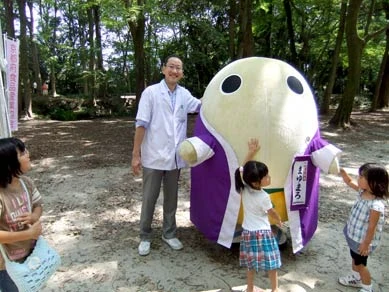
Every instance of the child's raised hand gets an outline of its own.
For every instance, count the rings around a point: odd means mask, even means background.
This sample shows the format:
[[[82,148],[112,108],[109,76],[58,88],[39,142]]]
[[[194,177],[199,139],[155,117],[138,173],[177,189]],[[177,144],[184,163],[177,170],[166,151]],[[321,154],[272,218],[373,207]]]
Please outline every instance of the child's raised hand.
[[[248,145],[249,153],[251,154],[255,154],[260,148],[259,140],[256,138],[250,138],[249,142],[248,140]]]
[[[345,183],[348,184],[350,183],[352,179],[351,178],[348,174],[344,169],[345,168],[340,168],[340,172],[339,173]]]
[[[359,190],[359,186],[353,182],[352,177],[342,168],[341,167],[339,173],[343,180],[346,184],[348,186],[357,191]]]
[[[244,164],[248,161],[253,159],[256,153],[260,148],[259,142],[258,139],[254,138],[250,138],[248,142],[248,152],[246,156],[243,164]]]

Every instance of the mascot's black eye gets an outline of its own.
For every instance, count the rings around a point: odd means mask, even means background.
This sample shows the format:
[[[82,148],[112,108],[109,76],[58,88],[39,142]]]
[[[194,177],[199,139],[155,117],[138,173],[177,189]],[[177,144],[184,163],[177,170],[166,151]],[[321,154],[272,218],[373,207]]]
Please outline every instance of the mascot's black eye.
[[[240,76],[236,75],[230,75],[232,76],[228,76],[223,82],[221,86],[221,89],[223,93],[232,93],[236,91],[241,85],[242,81]]]
[[[302,94],[304,91],[303,87],[301,83],[297,78],[293,76],[289,76],[287,80],[287,83],[290,89],[296,93],[298,94]]]

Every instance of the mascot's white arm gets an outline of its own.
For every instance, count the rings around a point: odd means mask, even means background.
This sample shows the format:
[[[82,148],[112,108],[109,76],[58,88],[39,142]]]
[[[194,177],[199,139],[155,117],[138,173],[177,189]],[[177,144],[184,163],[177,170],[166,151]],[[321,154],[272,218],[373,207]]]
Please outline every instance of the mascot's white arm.
[[[188,165],[192,167],[200,164],[214,155],[213,149],[206,143],[198,137],[192,137],[185,140],[180,144],[178,152],[181,157]]]
[[[314,165],[318,167],[324,172],[328,174],[338,174],[340,170],[339,163],[339,157],[341,153],[341,150],[331,144],[329,144],[324,147],[312,152],[312,161]]]

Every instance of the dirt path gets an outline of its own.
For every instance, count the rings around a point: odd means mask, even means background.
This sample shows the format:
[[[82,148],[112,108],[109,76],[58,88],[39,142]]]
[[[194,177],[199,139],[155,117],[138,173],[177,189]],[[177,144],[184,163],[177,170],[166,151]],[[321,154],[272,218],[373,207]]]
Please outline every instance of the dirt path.
[[[194,228],[189,219],[189,170],[183,170],[179,197],[179,207],[177,216],[179,229],[178,234],[184,245],[183,251],[172,251],[161,240],[161,210],[158,206],[155,218],[155,235],[150,256],[140,257],[137,252],[139,214],[141,199],[141,181],[129,172],[134,124],[130,119],[114,119],[73,122],[40,121],[36,120],[21,122],[19,131],[13,134],[26,142],[32,155],[33,169],[30,176],[34,179],[46,202],[44,216],[45,235],[61,254],[63,263],[59,271],[51,278],[43,292],[54,291],[195,291],[233,291],[233,287],[245,285],[245,272],[238,265],[238,248],[226,249],[208,241]],[[320,221],[316,235],[306,249],[297,255],[293,255],[289,246],[282,253],[283,265],[279,273],[280,291],[355,291],[355,289],[342,287],[336,283],[337,276],[350,270],[350,257],[341,231],[353,201],[354,193],[346,188],[339,177],[321,174],[321,186]],[[389,110],[373,114],[354,113],[353,118],[360,126],[349,131],[333,130],[326,126],[326,118],[322,119],[322,135],[344,151],[341,164],[354,174],[361,164],[368,161],[378,161],[389,167]],[[376,291],[389,292],[389,245],[388,224],[386,224],[381,247],[369,260]],[[256,284],[261,287],[269,287],[267,275],[260,273],[256,279]]]

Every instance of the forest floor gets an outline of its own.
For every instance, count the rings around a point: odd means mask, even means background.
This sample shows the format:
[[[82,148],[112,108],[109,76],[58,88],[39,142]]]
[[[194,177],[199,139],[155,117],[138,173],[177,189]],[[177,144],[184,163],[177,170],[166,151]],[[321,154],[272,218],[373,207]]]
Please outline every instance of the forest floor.
[[[188,168],[182,172],[177,217],[179,229],[178,234],[184,245],[184,250],[174,251],[161,241],[161,227],[162,211],[159,201],[154,220],[154,237],[150,255],[143,257],[138,255],[138,229],[141,200],[141,178],[132,176],[130,169],[134,124],[130,118],[62,122],[50,120],[20,121],[19,130],[13,135],[24,140],[30,150],[33,168],[29,175],[33,178],[45,201],[43,220],[45,236],[61,255],[62,265],[42,291],[91,291],[95,292],[126,291],[237,291],[245,285],[245,270],[239,267],[237,246],[228,249],[206,240],[189,221],[189,195],[190,181]],[[282,266],[279,272],[280,291],[298,292],[303,291],[356,291],[355,288],[343,287],[337,283],[337,278],[350,270],[351,261],[342,231],[355,195],[338,176],[321,174],[320,220],[317,231],[313,239],[301,253],[293,254],[289,245],[282,251]],[[353,112],[352,119],[358,125],[347,130],[334,130],[327,126],[328,117],[321,117],[321,133],[324,138],[343,150],[340,164],[356,177],[358,167],[365,162],[379,162],[389,167],[389,110],[373,113]],[[375,290],[380,292],[389,291],[389,222],[387,218],[381,246],[369,259]],[[266,273],[259,273],[255,280],[256,285],[263,288],[270,288]]]

